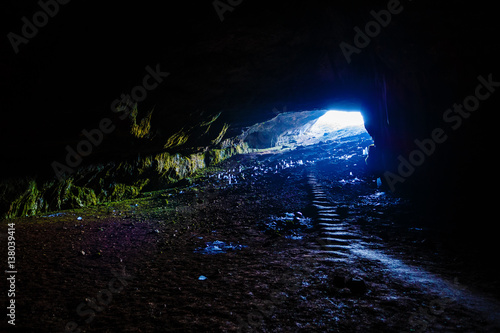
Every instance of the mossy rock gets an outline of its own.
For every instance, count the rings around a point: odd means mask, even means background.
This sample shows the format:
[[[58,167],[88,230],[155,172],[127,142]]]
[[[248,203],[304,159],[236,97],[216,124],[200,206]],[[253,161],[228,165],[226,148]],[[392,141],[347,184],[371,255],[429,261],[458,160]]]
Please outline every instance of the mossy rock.
[[[128,199],[136,197],[139,195],[143,187],[149,183],[148,179],[144,180],[140,180],[132,185],[128,185],[121,183],[116,184],[112,186],[112,189],[109,195],[105,197],[101,197],[101,202],[110,201],[119,201],[124,199]]]
[[[34,215],[40,211],[47,209],[47,205],[42,195],[42,192],[38,188],[36,181],[32,180],[29,184],[27,190],[17,199],[11,204],[8,212],[7,213],[7,218],[18,217],[30,216]]]
[[[81,169],[71,176],[63,181],[50,181],[37,183],[34,179],[22,182],[14,192],[10,194],[10,200],[3,203],[7,211],[5,217],[10,218],[31,216],[52,211],[87,207],[137,197],[143,189],[150,183],[149,189],[159,188],[172,185],[210,166],[216,165],[234,155],[248,152],[248,144],[227,139],[216,148],[201,152],[184,155],[180,153],[173,154],[166,152],[141,158],[131,161],[90,166]],[[132,183],[128,180],[137,178],[141,179]],[[15,195],[24,190],[21,195]]]

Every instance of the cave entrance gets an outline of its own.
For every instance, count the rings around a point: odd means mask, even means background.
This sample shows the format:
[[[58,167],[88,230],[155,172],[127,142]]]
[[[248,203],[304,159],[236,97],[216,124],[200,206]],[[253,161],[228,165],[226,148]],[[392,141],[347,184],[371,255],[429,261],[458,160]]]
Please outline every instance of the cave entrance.
[[[342,140],[371,140],[370,136],[367,132],[364,123],[364,119],[360,111],[353,111],[327,110],[329,111],[306,111],[282,113],[272,119],[265,122],[256,124],[247,129],[245,136],[245,140],[251,149],[292,149],[301,146],[308,146],[324,142],[328,142]]]
[[[331,110],[326,112],[321,116],[305,125],[297,130],[288,132],[281,136],[280,145],[299,145],[306,146],[323,142],[358,136],[364,134],[368,135],[364,125],[364,120],[361,112],[355,111],[347,111]]]
[[[254,125],[249,130],[246,138],[250,148],[259,149],[280,149],[295,148],[301,146],[308,146],[320,143],[342,140],[362,140],[371,139],[365,127],[363,116],[360,111],[351,111],[329,110],[327,111],[307,111],[283,113],[266,122]]]
[[[373,139],[366,129],[364,116],[361,112],[353,111],[327,110],[302,111],[283,113],[265,122],[256,124],[246,130],[246,140],[250,148],[251,158],[259,161],[258,165],[251,169],[258,173],[278,173],[284,169],[298,166],[302,167],[315,166],[315,170],[329,172],[329,177],[338,181],[339,186],[358,184],[364,181],[366,156]],[[375,183],[375,178],[370,180]]]
[[[321,131],[322,129],[329,130],[349,129],[364,127],[364,120],[361,112],[354,111],[350,112],[346,111],[339,111],[333,110],[331,111],[327,111],[324,115],[317,119],[311,129],[311,131]]]

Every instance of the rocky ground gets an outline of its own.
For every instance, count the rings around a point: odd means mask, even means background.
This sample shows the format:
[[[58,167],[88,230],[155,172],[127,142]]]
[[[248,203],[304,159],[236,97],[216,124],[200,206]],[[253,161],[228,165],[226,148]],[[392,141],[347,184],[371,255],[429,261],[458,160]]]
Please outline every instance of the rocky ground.
[[[50,215],[1,222],[2,244],[6,239],[7,223],[16,223],[16,331],[3,319],[0,330],[27,332],[396,332],[500,332],[499,308],[500,285],[494,269],[479,260],[481,249],[464,248],[459,244],[462,234],[449,232],[435,223],[437,218],[411,200],[397,197],[383,191],[365,170],[363,151],[371,142],[367,134],[352,138],[288,151],[277,151],[236,156],[174,188],[144,194],[139,198],[98,207],[54,213]],[[2,296],[8,288],[2,283]]]

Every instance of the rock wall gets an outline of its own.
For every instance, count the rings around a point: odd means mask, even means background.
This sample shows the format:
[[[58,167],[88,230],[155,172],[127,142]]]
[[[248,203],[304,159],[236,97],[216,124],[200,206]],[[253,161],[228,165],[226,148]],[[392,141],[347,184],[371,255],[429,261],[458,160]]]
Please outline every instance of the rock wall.
[[[12,146],[7,154],[12,161],[17,161],[12,173],[21,165],[35,173],[42,165],[49,165],[54,151],[32,149],[32,143],[56,136],[62,148],[82,129],[79,119],[88,122],[110,116],[109,103],[142,80],[145,66],[157,64],[164,71],[171,73],[137,108],[148,113],[132,113],[130,122],[119,122],[118,129],[93,155],[87,165],[103,165],[110,170],[128,160],[144,156],[143,167],[153,173],[158,163],[178,163],[180,175],[201,164],[200,152],[205,162],[222,160],[231,149],[222,145],[226,138],[237,138],[255,124],[262,124],[276,117],[276,110],[291,112],[336,109],[357,109],[364,113],[366,127],[382,155],[383,169],[395,175],[395,189],[423,194],[439,192],[434,189],[461,190],[463,184],[478,191],[477,175],[490,168],[484,159],[494,148],[492,134],[497,123],[489,119],[500,104],[498,95],[492,93],[470,117],[447,122],[443,117],[446,111],[475,93],[479,75],[499,82],[497,32],[499,27],[495,8],[489,3],[433,2],[396,0],[341,2],[315,0],[304,3],[257,1],[245,2],[226,13],[222,22],[210,2],[197,6],[187,3],[172,4],[167,12],[153,5],[141,7],[124,3],[109,11],[96,11],[89,5],[68,13],[58,35],[40,33],[9,66],[12,70],[1,83],[13,97],[1,102],[9,108],[9,116],[20,115],[15,124],[25,122],[27,110],[58,110],[53,115],[37,112],[31,127],[22,126],[27,146]],[[434,129],[445,130],[447,141],[436,145],[432,154],[425,154],[425,162],[407,172],[400,173],[401,158],[407,159],[418,148],[415,141],[432,138]],[[2,132],[4,143],[19,135],[13,125]],[[93,26],[84,32],[77,23],[88,15],[93,18]],[[92,98],[82,98],[82,91],[93,91]],[[163,178],[178,171],[160,170]],[[121,17],[126,17],[138,24],[123,24]],[[38,181],[32,192],[43,190],[42,182]],[[72,115],[72,121],[60,116],[64,112]],[[74,75],[67,68],[77,68],[79,75]],[[22,181],[23,193],[30,181]],[[82,51],[86,60],[82,64],[74,59],[82,59]],[[154,156],[169,153],[157,161]],[[274,140],[271,134],[267,139],[266,145]],[[37,201],[27,195],[25,202]],[[95,108],[95,113],[84,113],[90,108]],[[14,208],[20,215],[25,209]],[[123,45],[133,45],[124,52]],[[86,186],[75,180],[75,186]],[[59,34],[68,30],[66,38]],[[40,122],[49,126],[40,129]]]

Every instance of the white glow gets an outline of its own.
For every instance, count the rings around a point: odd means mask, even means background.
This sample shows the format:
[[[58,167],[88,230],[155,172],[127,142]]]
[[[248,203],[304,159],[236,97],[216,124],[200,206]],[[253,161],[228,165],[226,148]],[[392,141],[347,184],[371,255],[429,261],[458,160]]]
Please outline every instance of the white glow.
[[[315,124],[315,126],[319,126],[323,127],[324,126],[331,127],[332,129],[336,129],[354,126],[364,126],[364,120],[360,112],[333,111],[328,111],[326,114],[319,118]]]
[[[361,113],[357,111],[345,111],[331,110],[326,112],[323,116],[309,122],[300,128],[287,132],[279,137],[278,141],[278,145],[290,147],[301,146],[307,146],[324,142],[324,143],[337,140],[370,140],[370,137],[365,128],[364,121]]]
[[[327,112],[321,117],[316,120],[308,130],[304,133],[311,138],[316,138],[322,141],[335,140],[359,135],[366,132],[364,125],[364,120],[360,112],[354,111],[350,112],[346,111],[341,111],[333,110]]]

